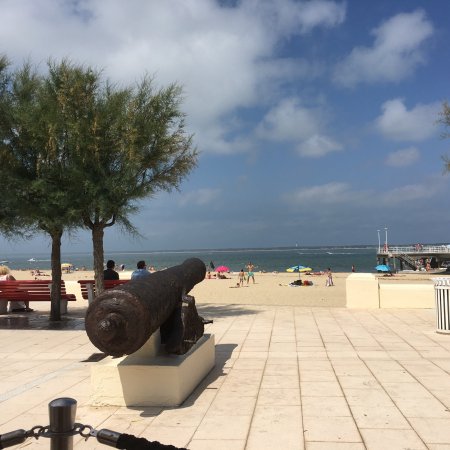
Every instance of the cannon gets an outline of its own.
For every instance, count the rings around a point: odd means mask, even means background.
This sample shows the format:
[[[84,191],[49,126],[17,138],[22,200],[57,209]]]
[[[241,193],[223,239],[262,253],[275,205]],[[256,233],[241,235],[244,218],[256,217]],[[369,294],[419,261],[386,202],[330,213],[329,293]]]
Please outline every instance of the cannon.
[[[116,357],[132,354],[142,347],[156,330],[160,327],[161,341],[168,353],[185,354],[203,334],[205,320],[197,314],[194,297],[187,295],[195,285],[205,279],[206,269],[205,265],[200,259],[191,258],[176,266],[151,274],[148,278],[134,280],[105,291],[94,300],[87,309],[85,321],[86,332],[92,343],[104,353]]]

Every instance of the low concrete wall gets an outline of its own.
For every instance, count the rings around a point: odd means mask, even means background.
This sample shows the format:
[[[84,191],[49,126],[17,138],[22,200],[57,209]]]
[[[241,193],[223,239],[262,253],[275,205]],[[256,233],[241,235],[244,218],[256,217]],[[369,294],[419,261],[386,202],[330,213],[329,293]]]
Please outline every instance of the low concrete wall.
[[[380,281],[374,274],[366,273],[360,273],[356,274],[351,274],[346,281],[346,308],[433,308],[435,300],[434,293],[434,285],[429,283],[419,283],[397,282],[393,283]]]
[[[373,274],[367,273],[353,273],[346,278],[346,306],[349,308],[380,308],[379,289],[377,278]]]
[[[389,283],[379,283],[380,303],[380,308],[433,308],[435,300],[434,293],[434,286],[431,284],[413,284],[403,283],[394,285]]]

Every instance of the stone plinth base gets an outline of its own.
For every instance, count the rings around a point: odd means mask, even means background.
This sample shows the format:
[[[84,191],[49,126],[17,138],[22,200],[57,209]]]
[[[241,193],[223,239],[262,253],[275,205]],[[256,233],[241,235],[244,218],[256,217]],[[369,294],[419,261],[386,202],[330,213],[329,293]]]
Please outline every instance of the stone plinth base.
[[[180,356],[176,355],[158,354],[151,356],[140,351],[128,356],[119,358],[108,357],[91,368],[91,404],[97,406],[179,406],[191,393],[200,382],[209,372],[215,364],[215,347],[213,335],[204,335],[188,353]],[[150,347],[155,347],[151,337],[149,343]]]
[[[353,273],[346,278],[346,304],[347,308],[380,308],[378,279],[373,274],[365,273]]]

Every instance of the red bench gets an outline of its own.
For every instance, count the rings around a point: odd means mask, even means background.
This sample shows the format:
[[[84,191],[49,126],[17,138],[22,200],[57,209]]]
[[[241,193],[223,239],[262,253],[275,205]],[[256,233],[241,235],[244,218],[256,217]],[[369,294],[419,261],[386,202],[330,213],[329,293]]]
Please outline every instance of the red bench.
[[[0,301],[51,301],[51,294],[52,280],[10,280],[8,281],[0,281]],[[61,313],[63,314],[67,313],[67,301],[76,301],[76,295],[67,293],[64,281],[61,281]]]
[[[88,300],[89,304],[94,300],[96,294],[95,289],[95,280],[77,280],[81,287],[81,291],[83,299]],[[120,279],[118,280],[104,280],[104,286],[105,290],[110,289],[114,287],[128,282],[128,279],[124,280]]]

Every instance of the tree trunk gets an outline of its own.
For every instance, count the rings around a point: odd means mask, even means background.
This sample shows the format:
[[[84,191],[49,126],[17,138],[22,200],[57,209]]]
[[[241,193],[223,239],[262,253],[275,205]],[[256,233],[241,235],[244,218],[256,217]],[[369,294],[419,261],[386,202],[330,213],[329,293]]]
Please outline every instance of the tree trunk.
[[[61,244],[62,230],[50,232],[52,241],[51,258],[52,281],[51,304],[50,321],[61,321],[61,316],[60,306],[61,302],[61,282],[62,278],[61,263]]]
[[[100,223],[94,223],[92,229],[93,252],[94,266],[94,276],[96,288],[96,295],[101,294],[104,290],[103,274],[104,268],[104,250],[103,246],[104,230],[104,225]]]

